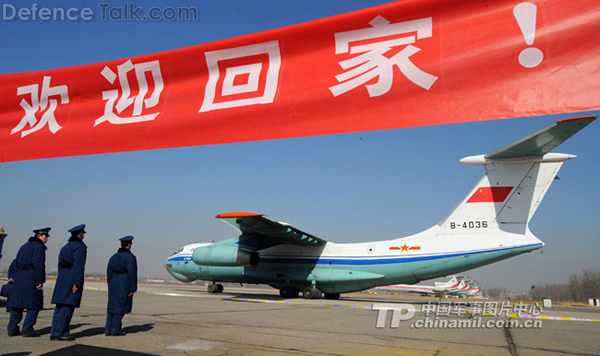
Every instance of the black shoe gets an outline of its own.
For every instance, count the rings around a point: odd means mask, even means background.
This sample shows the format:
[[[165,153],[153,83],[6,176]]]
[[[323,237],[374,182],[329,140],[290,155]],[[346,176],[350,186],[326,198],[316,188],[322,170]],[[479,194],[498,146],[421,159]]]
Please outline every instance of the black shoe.
[[[50,340],[55,341],[71,341],[75,340],[75,338],[71,336],[56,337],[52,337],[51,335]]]
[[[12,334],[8,334],[9,337],[12,337],[21,335],[21,333],[22,332],[18,331],[17,332]]]
[[[110,336],[122,336],[126,335],[126,333],[122,331],[118,332],[117,334],[113,334]]]
[[[22,334],[24,338],[25,337],[40,337],[41,335],[42,334],[36,331],[31,331],[29,332],[25,332]]]

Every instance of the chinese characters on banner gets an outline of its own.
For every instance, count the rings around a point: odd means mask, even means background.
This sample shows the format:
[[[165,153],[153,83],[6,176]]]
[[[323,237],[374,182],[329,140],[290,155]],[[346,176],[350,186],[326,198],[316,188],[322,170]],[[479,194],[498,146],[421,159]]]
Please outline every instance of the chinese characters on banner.
[[[600,3],[592,0],[580,0],[575,7],[558,0],[534,1],[474,1],[417,0],[397,2],[299,25],[187,48],[115,61],[37,72],[0,75],[0,162],[67,156],[331,134],[593,110],[600,109],[600,35]]]

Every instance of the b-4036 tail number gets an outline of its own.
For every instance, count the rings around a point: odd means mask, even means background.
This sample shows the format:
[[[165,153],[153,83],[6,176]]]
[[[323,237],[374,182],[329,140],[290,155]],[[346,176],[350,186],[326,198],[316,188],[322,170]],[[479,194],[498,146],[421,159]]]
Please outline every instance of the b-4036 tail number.
[[[462,223],[450,222],[450,229],[484,229],[488,227],[488,222],[486,221],[466,221]]]

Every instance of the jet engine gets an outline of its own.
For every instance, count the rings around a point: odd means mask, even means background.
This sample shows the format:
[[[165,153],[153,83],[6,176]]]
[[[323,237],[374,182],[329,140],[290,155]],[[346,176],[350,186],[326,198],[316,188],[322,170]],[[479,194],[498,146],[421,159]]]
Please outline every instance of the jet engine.
[[[258,253],[240,249],[239,246],[215,246],[211,245],[208,246],[196,248],[193,253],[193,260],[197,265],[214,266],[245,266],[250,265],[254,266],[258,264],[259,260]]]

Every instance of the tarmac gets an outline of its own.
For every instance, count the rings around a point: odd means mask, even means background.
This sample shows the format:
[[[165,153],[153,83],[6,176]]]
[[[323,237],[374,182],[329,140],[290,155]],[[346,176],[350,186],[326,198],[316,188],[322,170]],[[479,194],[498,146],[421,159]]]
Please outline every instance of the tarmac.
[[[124,317],[124,336],[104,336],[107,297],[106,284],[101,281],[87,281],[81,308],[76,309],[71,325],[71,333],[75,341],[51,341],[49,337],[53,307],[50,303],[53,281],[45,284],[45,308],[40,313],[35,329],[43,335],[36,338],[8,337],[5,330],[9,314],[1,312],[0,355],[234,355],[503,355],[600,355],[600,307],[557,307],[540,310],[533,307],[521,308],[509,302],[498,302],[496,313],[490,308],[482,309],[483,303],[493,303],[487,300],[467,301],[458,299],[414,298],[402,296],[362,294],[343,294],[339,300],[315,299],[281,299],[277,290],[227,286],[222,294],[209,294],[204,286],[177,284],[141,284],[134,298],[133,313]],[[0,306],[5,307],[5,299],[0,297]],[[391,308],[402,309],[396,313]]]

